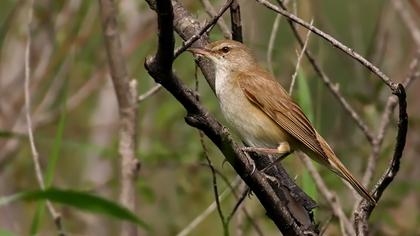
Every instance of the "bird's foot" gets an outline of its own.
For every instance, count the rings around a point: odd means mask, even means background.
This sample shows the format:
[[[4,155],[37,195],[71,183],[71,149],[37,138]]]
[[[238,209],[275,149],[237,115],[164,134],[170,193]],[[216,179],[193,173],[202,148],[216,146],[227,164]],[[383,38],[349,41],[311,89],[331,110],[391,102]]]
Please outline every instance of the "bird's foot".
[[[277,154],[279,153],[277,148],[270,148],[252,147],[243,147],[242,150],[243,151],[247,153],[259,153],[272,155]]]
[[[252,153],[259,153],[272,155],[276,155],[280,154],[282,155],[286,153],[290,153],[291,149],[289,143],[287,142],[281,142],[277,148],[271,148],[253,147],[244,147],[241,149],[245,152]]]

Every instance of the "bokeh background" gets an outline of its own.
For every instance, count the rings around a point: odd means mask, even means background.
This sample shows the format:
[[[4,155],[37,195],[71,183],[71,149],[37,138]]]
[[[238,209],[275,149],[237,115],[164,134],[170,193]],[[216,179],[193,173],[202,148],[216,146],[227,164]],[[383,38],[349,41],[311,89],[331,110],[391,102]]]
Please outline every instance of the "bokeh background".
[[[36,0],[34,7],[31,54],[32,70],[31,78],[32,116],[36,142],[45,174],[49,168],[53,173],[52,186],[64,189],[84,190],[117,202],[120,189],[120,162],[117,151],[118,133],[118,113],[115,95],[109,75],[97,1],[70,0],[66,1]],[[207,166],[198,132],[184,123],[185,110],[166,91],[162,90],[139,104],[139,115],[137,156],[143,165],[136,186],[138,204],[137,215],[151,226],[152,230],[144,235],[175,235],[207,208],[214,200],[211,173]],[[332,0],[292,1],[288,5],[297,15],[328,33],[366,57],[396,81],[402,81],[408,74],[409,65],[419,48],[392,2],[384,0],[370,0],[340,1]],[[1,0],[0,8],[0,196],[6,196],[23,191],[38,189],[27,134],[24,113],[24,55],[28,10],[27,0]],[[401,167],[396,179],[386,191],[370,220],[373,234],[378,235],[420,235],[420,166],[417,159],[420,149],[420,111],[419,100],[420,82],[414,81],[408,91],[409,133]],[[344,163],[360,180],[372,150],[364,135],[313,71],[306,60],[302,60],[294,97],[305,107],[305,111]],[[355,109],[373,130],[377,130],[389,91],[380,80],[360,65],[318,37],[311,34],[309,47],[322,67]],[[143,0],[118,1],[119,23],[123,50],[130,76],[137,79],[139,94],[145,92],[156,84],[143,68],[144,58],[156,51],[156,15]],[[254,51],[262,65],[267,66],[267,49],[275,14],[253,1],[242,0],[241,5],[245,43]],[[118,235],[121,221],[55,204],[62,214],[64,226],[69,235]],[[296,62],[298,46],[285,19],[281,19],[274,46],[272,64],[274,74],[285,87],[289,86]],[[28,235],[33,224],[37,206],[37,202],[17,202],[0,207],[0,233],[13,235]],[[331,213],[324,199],[318,194],[299,159],[292,157],[283,161],[286,168],[296,180],[319,204],[315,219],[322,225],[331,218]],[[335,176],[320,166],[319,171],[330,188],[337,193],[346,211],[350,214],[355,200],[348,188]],[[245,207],[267,236],[277,231],[254,196],[245,199]],[[386,134],[374,181],[383,173],[391,157],[395,141],[396,121],[394,116],[390,128]],[[181,79],[191,87],[195,86],[195,65],[191,55],[185,52],[175,62],[174,68]],[[200,73],[197,74],[202,103],[224,124],[216,98]],[[229,164],[223,164],[223,157],[209,140],[204,139],[207,152],[215,167],[232,182],[237,177]],[[223,232],[217,212],[213,212],[192,231],[191,235],[219,235]],[[238,226],[242,227],[244,235],[256,235],[252,225],[239,214],[230,225],[232,235],[239,235]],[[200,1],[182,0],[183,4],[202,22],[209,18]],[[56,235],[56,230],[50,216],[45,212],[39,222],[38,235]],[[420,1],[412,0],[403,3],[420,32]],[[231,193],[222,202],[223,211],[228,215],[236,202]],[[340,235],[337,221],[333,218],[326,231],[327,235]],[[213,41],[224,37],[217,25],[209,35]],[[219,192],[226,189],[226,183],[219,178]],[[224,1],[210,1],[218,9]],[[229,13],[223,18],[230,23]],[[307,32],[299,27],[302,37]]]

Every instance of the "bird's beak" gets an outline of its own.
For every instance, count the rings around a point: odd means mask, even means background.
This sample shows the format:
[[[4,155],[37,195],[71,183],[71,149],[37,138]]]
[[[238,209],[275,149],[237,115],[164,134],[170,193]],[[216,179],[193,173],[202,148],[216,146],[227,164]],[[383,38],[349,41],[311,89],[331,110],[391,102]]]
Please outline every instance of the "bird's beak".
[[[210,54],[211,56],[211,51],[208,49],[199,47],[196,47],[192,48],[188,48],[187,51],[188,51],[194,54],[194,55],[208,57]]]

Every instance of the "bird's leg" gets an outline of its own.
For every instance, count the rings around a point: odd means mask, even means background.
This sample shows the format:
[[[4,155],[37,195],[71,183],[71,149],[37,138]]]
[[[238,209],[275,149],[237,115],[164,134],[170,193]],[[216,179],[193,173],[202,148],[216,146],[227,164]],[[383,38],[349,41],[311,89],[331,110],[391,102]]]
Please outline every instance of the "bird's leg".
[[[241,149],[246,152],[251,152],[262,153],[272,155],[280,155],[276,160],[261,170],[263,172],[272,167],[276,164],[281,161],[285,158],[290,154],[292,153],[292,151],[288,142],[281,142],[277,148],[271,148],[251,147],[245,147]]]
[[[279,154],[281,155],[270,164],[261,170],[263,172],[264,172],[274,166],[278,163],[284,159],[289,155],[293,152],[292,151],[288,142],[282,142],[277,148],[277,153],[275,154]]]
[[[253,147],[244,147],[241,149],[245,152],[249,152],[266,154],[272,155],[279,154],[279,152],[278,148],[269,148]]]

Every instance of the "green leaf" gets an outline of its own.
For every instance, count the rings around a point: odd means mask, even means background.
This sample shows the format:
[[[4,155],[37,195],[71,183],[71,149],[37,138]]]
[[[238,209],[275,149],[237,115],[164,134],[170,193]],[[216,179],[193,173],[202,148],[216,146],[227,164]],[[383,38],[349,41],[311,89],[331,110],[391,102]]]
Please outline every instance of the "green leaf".
[[[0,198],[0,206],[21,200],[26,201],[49,200],[53,202],[59,203],[92,213],[105,215],[113,217],[117,219],[130,221],[145,229],[149,229],[148,225],[137,217],[136,215],[126,208],[116,203],[101,197],[80,191],[68,190],[62,190],[54,188],[49,188],[51,189],[21,192],[13,195]]]

